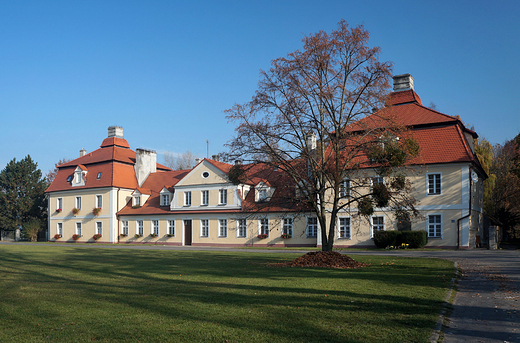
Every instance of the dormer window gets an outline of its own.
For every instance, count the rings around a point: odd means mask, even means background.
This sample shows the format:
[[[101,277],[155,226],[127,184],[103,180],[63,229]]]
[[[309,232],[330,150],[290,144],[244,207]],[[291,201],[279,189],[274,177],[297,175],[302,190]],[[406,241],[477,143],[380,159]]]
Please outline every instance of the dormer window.
[[[75,169],[72,181],[72,186],[84,186],[85,184],[86,177],[87,173],[87,171],[85,167],[81,165],[80,165]]]
[[[165,187],[164,186],[160,193],[160,206],[170,206],[170,204],[172,193]]]
[[[265,189],[261,189],[259,190],[258,191],[258,201],[262,202],[267,200],[267,190]]]
[[[141,205],[141,201],[139,200],[141,200],[140,196],[134,196],[134,206],[139,206]]]
[[[255,201],[258,202],[264,202],[269,201],[272,196],[274,192],[274,188],[272,188],[267,184],[263,182],[261,182],[255,186]]]

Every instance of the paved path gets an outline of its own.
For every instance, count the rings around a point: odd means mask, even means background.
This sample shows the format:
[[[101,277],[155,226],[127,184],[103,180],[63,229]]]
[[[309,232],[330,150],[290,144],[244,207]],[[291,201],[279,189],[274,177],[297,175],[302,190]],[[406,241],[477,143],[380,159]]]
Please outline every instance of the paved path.
[[[415,251],[411,250],[391,251],[357,251],[349,250],[344,253],[351,255],[390,255],[410,257],[424,257],[448,259],[458,263],[462,272],[462,277],[459,282],[458,289],[453,302],[453,308],[450,317],[446,319],[443,343],[475,342],[506,343],[520,343],[520,250],[479,250],[443,251]],[[85,247],[130,249],[187,250],[248,251],[243,249],[202,247],[180,247],[153,245],[81,245]],[[270,253],[306,253],[306,250],[255,250],[250,251]],[[37,243],[8,243],[0,242],[0,244],[39,244]]]

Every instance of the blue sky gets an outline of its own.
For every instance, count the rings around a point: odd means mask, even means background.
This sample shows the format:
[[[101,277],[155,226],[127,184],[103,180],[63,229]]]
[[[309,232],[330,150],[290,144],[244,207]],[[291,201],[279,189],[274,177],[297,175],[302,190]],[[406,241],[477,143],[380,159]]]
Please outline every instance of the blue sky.
[[[502,143],[520,133],[520,119],[518,106],[520,71],[520,46],[519,1],[284,1],[0,1],[0,113],[1,119],[0,170],[13,158],[19,160],[30,154],[44,174],[61,158],[77,158],[82,147],[91,152],[98,148],[111,125],[123,126],[125,136],[132,148],[146,148],[158,151],[160,163],[164,151],[181,153],[189,149],[200,157],[205,157],[208,139],[210,156],[224,150],[224,144],[233,136],[234,124],[228,123],[223,112],[234,104],[247,102],[256,91],[260,69],[268,69],[272,60],[302,47],[302,37],[322,30],[330,32],[343,17],[352,27],[362,23],[371,34],[369,45],[382,47],[381,60],[394,62],[394,74],[411,73],[415,79],[415,89],[426,106],[433,102],[439,111],[451,115],[460,115],[463,121],[473,125],[478,134],[493,143]]]

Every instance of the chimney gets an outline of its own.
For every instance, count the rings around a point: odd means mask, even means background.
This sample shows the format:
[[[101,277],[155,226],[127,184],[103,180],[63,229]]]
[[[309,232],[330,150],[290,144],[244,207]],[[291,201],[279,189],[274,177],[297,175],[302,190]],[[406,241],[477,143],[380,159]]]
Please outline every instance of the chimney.
[[[407,90],[414,90],[414,78],[410,75],[412,74],[403,74],[399,75],[393,76],[394,86],[393,90],[394,92]]]
[[[198,164],[200,163],[201,159],[199,158],[195,158],[195,163]]]
[[[144,182],[147,178],[150,173],[155,173],[157,165],[156,158],[156,152],[152,150],[148,150],[139,148],[136,151],[136,162],[134,168],[139,187],[141,187]]]
[[[217,155],[212,155],[212,160],[217,161],[218,163],[219,160],[219,156]]]
[[[112,126],[108,128],[108,135],[109,139],[111,137],[124,138],[123,135],[123,128],[118,126]]]
[[[238,165],[242,165],[242,160],[235,160],[235,165],[240,166]]]
[[[80,157],[82,157],[86,155],[87,153],[87,152],[83,147],[80,151]]]

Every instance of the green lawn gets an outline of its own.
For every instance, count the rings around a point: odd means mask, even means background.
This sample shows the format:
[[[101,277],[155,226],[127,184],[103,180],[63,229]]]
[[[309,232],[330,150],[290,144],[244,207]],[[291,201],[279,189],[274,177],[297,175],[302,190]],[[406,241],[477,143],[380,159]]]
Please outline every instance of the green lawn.
[[[265,264],[296,258],[299,254],[280,254],[249,251],[236,253],[228,252],[111,249],[88,247],[62,246],[0,245],[0,287],[2,298],[0,302],[0,342],[84,342],[89,341],[120,342],[189,342],[198,341],[221,342],[427,342],[441,309],[454,269],[452,262],[434,259],[364,256],[354,258],[372,265],[356,270],[336,270],[313,268],[273,268]]]

